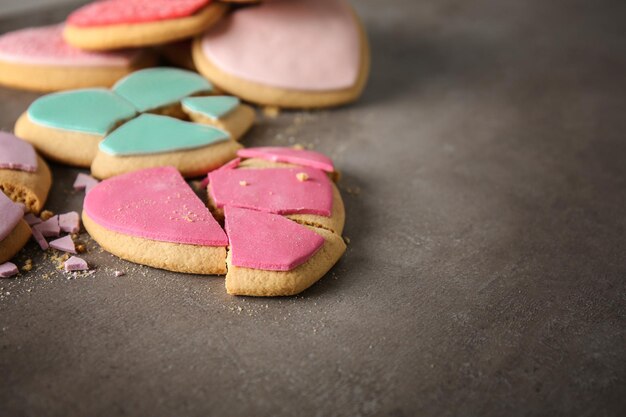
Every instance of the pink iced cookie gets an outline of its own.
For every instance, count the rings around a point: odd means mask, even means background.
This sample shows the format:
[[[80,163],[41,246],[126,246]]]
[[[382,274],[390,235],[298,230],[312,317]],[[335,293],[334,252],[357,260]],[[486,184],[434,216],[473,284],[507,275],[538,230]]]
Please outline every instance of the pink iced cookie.
[[[331,216],[333,204],[333,191],[330,181],[324,172],[314,168],[306,167],[296,168],[240,169],[220,169],[209,173],[209,192],[212,199],[218,208],[229,206],[245,208],[279,214],[313,214],[327,217]]]
[[[22,29],[0,36],[0,61],[4,61],[24,64],[50,66],[91,67],[122,67],[129,66],[138,55],[138,51],[93,52],[83,51],[67,44],[62,37],[63,25],[52,25],[43,27]]]
[[[225,227],[230,241],[231,261],[233,265],[241,267],[273,271],[289,271],[302,264],[312,257],[324,245],[324,238],[306,227],[278,215],[251,210],[226,206],[225,211]]]
[[[95,186],[85,198],[84,207],[85,212],[93,221],[109,230],[141,238],[174,243],[209,246],[225,246],[229,243],[224,232],[205,206],[187,184],[177,170],[172,167],[162,167],[133,172],[108,179]]]
[[[152,22],[180,18],[189,16],[210,3],[212,0],[101,0],[86,5],[71,13],[67,20],[70,25],[85,27]]]
[[[258,147],[254,148],[243,148],[238,151],[237,155],[242,158],[258,158],[276,162],[282,162],[310,167],[320,169],[329,172],[334,172],[334,166],[332,160],[328,157],[318,152],[306,150],[282,147]]]
[[[267,2],[254,7],[238,9],[202,37],[201,49],[204,54],[221,72],[266,86],[301,91],[322,91],[348,89],[355,85],[362,69],[361,33],[354,13],[345,0],[300,0]]]
[[[0,192],[0,242],[4,239],[13,231],[24,215],[23,209],[6,196],[4,193]]]
[[[19,170],[29,172],[35,172],[37,169],[37,156],[31,144],[20,139],[12,134],[0,131],[0,169],[6,169]]]

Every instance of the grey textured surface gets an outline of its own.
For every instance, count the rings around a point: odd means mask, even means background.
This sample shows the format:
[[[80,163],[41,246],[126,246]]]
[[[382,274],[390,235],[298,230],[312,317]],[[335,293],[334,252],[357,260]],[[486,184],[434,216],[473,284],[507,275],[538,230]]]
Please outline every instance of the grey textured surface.
[[[300,297],[279,299],[234,298],[225,294],[222,278],[179,275],[131,265],[99,251],[91,241],[86,258],[98,268],[92,277],[67,280],[31,243],[18,259],[33,258],[35,270],[16,279],[0,281],[0,415],[75,416],[81,415],[220,416],[401,416],[424,415],[475,416],[549,415],[614,416],[626,414],[625,293],[626,255],[626,143],[626,69],[625,2],[572,0],[388,1],[369,0],[356,5],[366,21],[373,49],[373,72],[364,99],[351,107],[315,113],[283,113],[277,120],[264,119],[246,140],[247,145],[305,143],[332,155],[344,174],[342,184],[347,210],[348,252],[330,274]],[[55,181],[50,210],[80,209],[81,195],[70,190],[76,170],[54,166]],[[7,130],[36,95],[0,89],[0,127]],[[60,19],[67,10],[0,21],[1,31]],[[126,270],[126,277],[113,278],[113,269]]]

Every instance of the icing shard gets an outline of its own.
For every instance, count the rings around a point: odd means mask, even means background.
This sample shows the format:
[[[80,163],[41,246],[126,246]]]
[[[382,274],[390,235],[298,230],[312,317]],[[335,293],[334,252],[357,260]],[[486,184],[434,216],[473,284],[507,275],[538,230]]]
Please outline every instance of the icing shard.
[[[172,167],[160,167],[141,170],[118,176],[102,181],[85,197],[84,208],[85,212],[94,222],[110,230],[132,236],[159,241],[206,246],[228,246],[227,236],[204,204],[191,189],[177,170]]]
[[[183,121],[172,117],[149,114],[144,114],[128,122],[117,129],[103,140],[99,145],[100,150],[111,155],[125,156],[132,155],[141,155],[161,153],[197,148],[206,146],[229,139],[229,135],[224,131],[205,125]]]
[[[71,256],[64,264],[64,268],[66,272],[78,271],[82,271],[90,269],[86,261],[81,258],[75,256]]]
[[[14,229],[17,225],[19,221],[23,218],[24,214],[22,207],[16,204],[8,197],[4,193],[0,191],[0,241],[5,239]]]
[[[222,118],[235,109],[241,104],[239,98],[232,96],[208,96],[206,97],[189,97],[182,100],[182,107],[192,112],[201,114],[211,119],[216,120]]]
[[[74,254],[78,253],[76,251],[75,245],[70,235],[67,235],[63,237],[52,241],[48,244],[51,248],[70,253]]]
[[[80,228],[80,215],[76,212],[70,212],[63,214],[59,215],[59,220],[58,220],[61,231],[68,233],[75,233],[79,232]]]
[[[240,169],[219,169],[209,174],[209,193],[218,208],[229,206],[245,208],[279,214],[312,214],[330,217],[332,212],[333,196],[332,186],[328,177],[325,173],[317,169],[306,167],[296,168]],[[297,178],[299,173],[304,173],[308,176],[306,181],[301,181]]]
[[[225,211],[225,228],[230,242],[231,260],[232,264],[236,266],[263,270],[280,271],[286,271],[291,270],[302,264],[312,257],[324,245],[324,238],[308,228],[279,215],[234,207],[226,206]]]
[[[184,98],[195,94],[212,92],[213,88],[212,84],[197,73],[180,69],[164,67],[146,69],[135,72],[118,81],[113,88],[114,92],[136,107],[140,113],[180,102]]]
[[[263,159],[275,162],[281,162],[316,168],[329,172],[334,172],[334,165],[331,159],[325,155],[318,152],[308,150],[282,147],[257,147],[253,148],[246,148],[238,150],[237,155],[242,158],[256,158]]]
[[[45,237],[59,237],[61,230],[59,224],[59,217],[60,216],[56,215],[41,223],[34,225],[32,229],[36,229]]]
[[[4,262],[6,263],[0,264],[0,278],[8,278],[13,276],[19,273],[19,271],[17,267],[14,263],[8,262]]]

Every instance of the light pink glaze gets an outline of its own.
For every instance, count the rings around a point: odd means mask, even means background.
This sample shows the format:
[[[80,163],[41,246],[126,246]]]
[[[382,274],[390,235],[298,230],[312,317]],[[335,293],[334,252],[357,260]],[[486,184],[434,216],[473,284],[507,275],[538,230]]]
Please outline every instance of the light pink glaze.
[[[202,47],[206,56],[223,71],[240,78],[265,85],[286,89],[319,91],[345,89],[355,85],[361,68],[360,55],[360,33],[351,8],[345,0],[292,0],[261,3],[259,6],[238,9],[205,34],[202,41]]]
[[[43,236],[48,237],[56,237],[60,236],[59,216],[56,215],[41,223],[34,225],[33,228],[38,230]]]
[[[8,169],[19,170],[29,172],[35,172],[37,169],[37,157],[32,145],[24,141],[9,133],[0,131],[0,169]]]
[[[333,195],[330,181],[325,173],[317,169],[306,167],[297,168],[241,169],[216,170],[209,174],[209,192],[218,207],[230,206],[239,207],[279,214],[315,214],[329,217],[332,211]],[[300,181],[297,177],[297,173],[305,173],[309,178],[305,181]]]
[[[15,275],[19,273],[19,271],[16,265],[10,262],[6,262],[2,264],[0,264],[0,278],[8,278]]]
[[[64,264],[64,268],[66,272],[77,271],[82,271],[90,269],[86,261],[81,258],[75,256],[71,256]]]
[[[209,246],[227,246],[228,241],[224,232],[203,203],[190,188],[176,169],[172,167],[161,167],[137,171],[104,180],[92,189],[85,199],[84,209],[89,217],[101,226],[113,231],[141,238],[176,243]]]
[[[35,28],[29,28],[7,33],[0,37],[0,60],[13,63],[53,66],[94,67],[121,67],[128,66],[137,55],[139,51],[91,52],[83,51],[67,44],[62,37],[63,25],[54,25]]]
[[[16,204],[8,197],[4,193],[0,191],[0,241],[4,239],[12,232],[24,215],[22,208]]]
[[[34,237],[36,241],[39,245],[41,249],[45,251],[49,248],[49,245],[47,241],[43,235],[36,227],[32,227],[31,229],[33,237]]]
[[[59,215],[59,224],[61,231],[68,233],[77,233],[80,229],[80,215],[76,212],[69,212],[64,214]]]
[[[329,172],[334,172],[334,166],[332,160],[328,157],[318,152],[307,150],[302,150],[284,147],[258,147],[254,148],[242,148],[237,153],[238,156],[244,158],[258,158],[276,162],[282,162],[317,168]]]
[[[83,27],[151,22],[180,18],[190,16],[203,7],[209,4],[212,0],[102,0],[93,2],[74,11],[67,19],[68,24]]]
[[[312,257],[324,245],[324,239],[319,235],[306,227],[278,215],[251,210],[227,206],[225,210],[225,226],[230,242],[230,249],[232,256],[232,264],[236,266],[256,269],[278,271],[288,271],[302,264]]]
[[[51,248],[70,253],[74,254],[78,253],[76,251],[75,245],[70,235],[67,235],[63,237],[52,241],[48,244]]]

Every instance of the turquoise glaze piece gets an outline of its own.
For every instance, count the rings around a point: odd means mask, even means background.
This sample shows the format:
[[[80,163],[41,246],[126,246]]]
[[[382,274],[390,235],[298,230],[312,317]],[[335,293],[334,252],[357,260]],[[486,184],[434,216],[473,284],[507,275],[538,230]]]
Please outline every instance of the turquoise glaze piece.
[[[82,89],[50,94],[33,101],[28,110],[28,117],[32,122],[43,126],[104,136],[119,123],[136,116],[136,110],[126,101],[107,89]]]
[[[240,102],[239,98],[232,96],[210,96],[206,97],[190,97],[182,100],[182,104],[185,109],[195,113],[198,113],[214,120],[221,118],[229,113],[239,106]]]
[[[161,67],[159,68],[151,68],[137,71],[118,81],[113,87],[113,91],[133,104],[140,113],[176,103],[185,97],[200,93],[210,93],[213,89],[212,84],[197,73],[173,68]]]
[[[126,123],[114,131],[99,144],[100,150],[111,155],[120,156],[143,155],[169,152],[203,147],[220,141],[229,140],[229,135],[223,131],[210,126],[182,121],[171,117],[151,114],[144,114]]]

